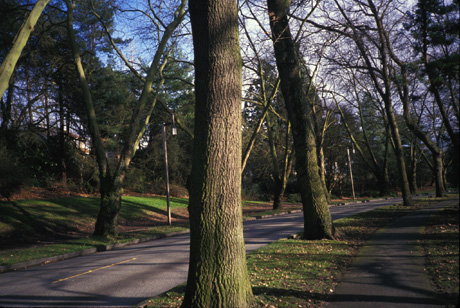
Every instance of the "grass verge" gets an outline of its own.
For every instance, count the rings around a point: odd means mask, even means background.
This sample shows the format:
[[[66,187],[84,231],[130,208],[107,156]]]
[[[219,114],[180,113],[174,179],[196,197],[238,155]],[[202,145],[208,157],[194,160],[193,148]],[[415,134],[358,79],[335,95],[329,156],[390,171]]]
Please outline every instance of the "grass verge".
[[[426,199],[418,199],[413,207],[406,207],[399,205],[386,207],[335,221],[334,223],[342,235],[341,240],[334,240],[308,241],[289,239],[280,240],[248,254],[248,268],[253,291],[256,301],[256,307],[297,307],[323,307],[329,294],[333,293],[336,286],[344,274],[360,247],[378,230],[384,227],[394,220],[407,214],[414,210],[428,206],[443,199]],[[154,297],[146,303],[148,307],[179,307],[183,299],[184,293],[184,286],[179,286],[160,296]],[[458,256],[458,247],[452,252]],[[457,221],[457,239],[458,237],[458,219]]]
[[[437,213],[426,226],[424,235],[423,244],[424,251],[426,256],[425,267],[434,287],[441,296],[449,303],[449,307],[455,308],[459,299],[459,202],[456,205],[442,210]]]

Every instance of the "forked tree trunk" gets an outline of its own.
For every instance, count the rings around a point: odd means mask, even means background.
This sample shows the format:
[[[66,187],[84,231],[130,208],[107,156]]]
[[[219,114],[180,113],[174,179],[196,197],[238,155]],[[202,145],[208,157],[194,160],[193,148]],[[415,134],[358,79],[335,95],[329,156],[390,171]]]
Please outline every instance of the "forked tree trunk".
[[[118,234],[118,218],[121,207],[121,200],[123,191],[122,187],[123,181],[119,179],[111,179],[110,177],[106,178],[100,177],[101,181],[100,196],[101,194],[100,207],[97,219],[95,226],[94,235],[106,237],[116,237]]]
[[[296,160],[295,168],[297,173],[297,181],[302,200],[304,215],[304,238],[310,239],[333,238],[332,222],[318,168],[317,159],[316,142],[312,119],[313,103],[308,101],[307,92],[306,76],[301,76],[300,59],[290,32],[287,14],[289,10],[290,1],[278,0],[267,0],[274,50],[281,83],[281,88],[292,127]]]
[[[189,189],[190,198],[189,204],[191,239],[189,270],[186,291],[182,307],[222,308],[233,307],[245,308],[252,305],[253,298],[247,270],[242,221],[241,194],[241,64],[238,37],[238,25],[237,4],[235,0],[216,0],[212,1],[192,0],[189,4],[193,35],[195,62],[195,132],[192,171]]]

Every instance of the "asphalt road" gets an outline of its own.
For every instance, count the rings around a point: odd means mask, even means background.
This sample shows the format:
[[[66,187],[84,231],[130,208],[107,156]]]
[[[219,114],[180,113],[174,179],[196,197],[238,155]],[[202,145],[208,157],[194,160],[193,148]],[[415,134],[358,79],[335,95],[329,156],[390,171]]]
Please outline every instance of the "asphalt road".
[[[129,307],[137,304],[149,298],[162,293],[186,281],[188,266],[189,242],[189,234],[138,244],[120,249],[103,252],[18,271],[0,274],[0,307],[96,307]],[[246,248],[248,252],[261,247],[281,238],[286,238],[303,229],[303,213],[299,212],[263,219],[245,222],[244,229]],[[330,208],[333,220],[402,201],[399,197],[391,200],[384,200],[336,206]]]

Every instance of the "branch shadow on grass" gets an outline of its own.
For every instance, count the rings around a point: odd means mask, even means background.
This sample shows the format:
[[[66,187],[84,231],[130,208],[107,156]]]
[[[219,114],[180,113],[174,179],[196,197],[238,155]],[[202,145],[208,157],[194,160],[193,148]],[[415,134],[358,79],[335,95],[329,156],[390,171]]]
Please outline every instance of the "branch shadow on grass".
[[[320,302],[325,301],[328,297],[328,295],[314,292],[309,292],[297,290],[289,289],[268,287],[258,286],[253,286],[252,289],[255,296],[260,299],[263,297],[272,297],[283,300],[283,298],[290,303],[295,302],[299,304],[313,302]]]
[[[132,201],[128,200],[123,200],[122,203],[127,205],[131,205],[130,210],[131,208],[131,213],[129,214],[133,216],[140,215],[145,215],[143,211],[147,211],[159,214],[163,216],[165,216],[168,214],[166,210],[161,209],[157,207],[151,206],[145,204]],[[188,217],[179,214],[172,209],[171,213],[171,217],[177,219],[188,220]],[[133,211],[134,209],[138,209],[137,211]],[[183,202],[185,203],[183,204],[189,204],[187,203]]]

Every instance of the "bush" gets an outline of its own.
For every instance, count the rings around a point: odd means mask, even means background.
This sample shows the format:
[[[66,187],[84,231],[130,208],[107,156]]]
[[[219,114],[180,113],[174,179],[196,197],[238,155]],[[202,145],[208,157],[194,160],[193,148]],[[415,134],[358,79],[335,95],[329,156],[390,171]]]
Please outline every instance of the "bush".
[[[133,166],[132,166],[128,169],[127,174],[124,183],[124,188],[131,191],[140,193],[144,193],[146,189],[146,182],[144,173],[140,170]]]
[[[263,201],[263,195],[258,185],[256,184],[251,183],[250,185],[245,185],[245,187],[242,187],[241,194],[243,200],[259,201]]]
[[[7,147],[3,142],[0,142],[0,195],[5,198],[9,198],[16,192],[20,190],[25,183],[27,178],[24,174],[25,168],[20,164],[18,156],[16,155],[10,150]]]
[[[287,202],[296,203],[297,203],[301,202],[301,198],[300,194],[289,194],[286,199]]]

